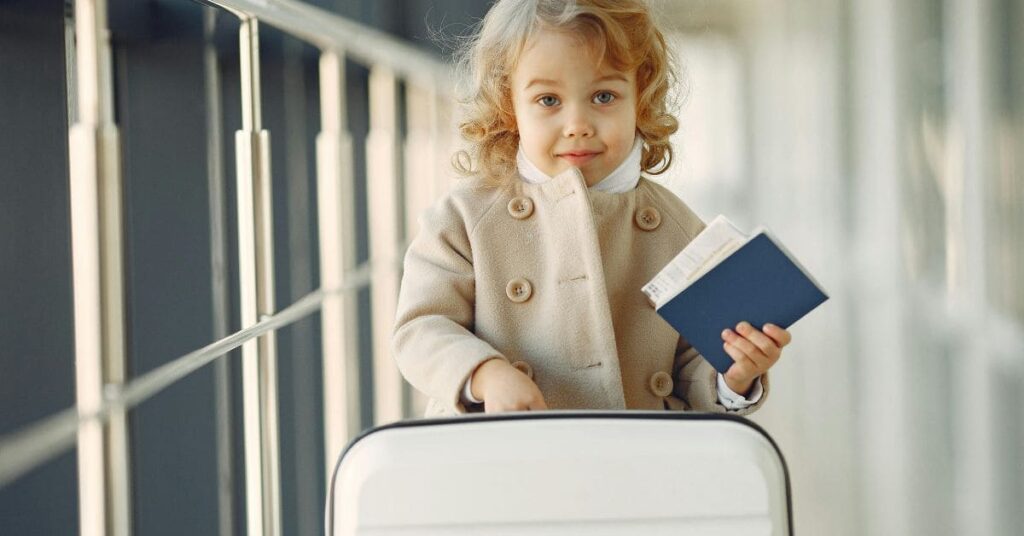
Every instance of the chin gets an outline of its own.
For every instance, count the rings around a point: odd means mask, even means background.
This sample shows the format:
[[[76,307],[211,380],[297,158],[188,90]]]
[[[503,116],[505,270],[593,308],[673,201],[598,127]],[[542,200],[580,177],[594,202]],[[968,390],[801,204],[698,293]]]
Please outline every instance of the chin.
[[[565,165],[564,166],[560,166],[555,168],[553,173],[548,173],[549,177],[554,177],[559,175],[565,172],[571,168],[573,166]]]

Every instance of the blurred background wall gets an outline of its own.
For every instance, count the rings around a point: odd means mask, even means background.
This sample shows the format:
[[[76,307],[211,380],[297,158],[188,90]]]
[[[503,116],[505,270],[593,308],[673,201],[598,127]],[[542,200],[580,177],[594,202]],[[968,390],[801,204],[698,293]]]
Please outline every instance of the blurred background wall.
[[[1024,490],[1024,173],[1024,4],[1018,1],[846,1],[668,2],[659,5],[679,31],[676,42],[690,87],[677,144],[682,158],[664,179],[705,218],[724,213],[747,226],[765,225],[780,235],[832,295],[829,303],[794,327],[794,343],[773,372],[773,401],[755,417],[780,441],[794,479],[796,529],[811,534],[1012,534],[1020,531]]]
[[[1024,256],[1024,4],[1018,0],[655,0],[684,72],[676,164],[660,178],[706,219],[722,212],[748,230],[762,224],[776,233],[830,292],[828,304],[793,327],[794,343],[773,372],[772,401],[754,417],[780,443],[793,479],[795,530],[805,534],[1018,534],[1024,521]],[[234,264],[234,208],[212,212],[209,176],[234,177],[233,131],[239,128],[237,19],[214,15],[192,0],[110,0],[117,120],[122,135],[130,372],[133,377],[239,328],[233,280],[219,288],[213,278],[211,227],[224,226],[227,264]],[[0,436],[75,403],[70,273],[67,138],[74,74],[67,59],[74,15],[70,4],[58,1],[0,0],[0,353]],[[241,534],[245,523],[241,476],[240,377],[235,356],[219,370],[208,366],[131,412],[133,526],[137,534]],[[264,121],[272,134],[277,304],[290,303],[318,285],[313,150],[319,115],[316,53],[299,41],[262,27]],[[320,534],[323,514],[319,320],[313,316],[280,332],[283,529],[286,534]],[[0,532],[7,534],[67,534],[77,525],[76,461],[71,452],[0,490]],[[321,0],[309,2],[445,56],[431,31],[464,34],[490,3],[466,0]],[[366,68],[351,64],[346,69],[357,197],[365,200]],[[226,495],[218,492],[218,456],[226,456],[238,473]],[[357,204],[359,258],[368,257],[365,202]],[[364,383],[371,386],[370,336],[360,335]],[[220,418],[227,419],[233,450],[217,450]],[[372,389],[366,389],[360,415],[365,428],[373,423]],[[213,312],[218,303],[230,309],[223,324]],[[217,401],[218,381],[227,385],[228,400]]]

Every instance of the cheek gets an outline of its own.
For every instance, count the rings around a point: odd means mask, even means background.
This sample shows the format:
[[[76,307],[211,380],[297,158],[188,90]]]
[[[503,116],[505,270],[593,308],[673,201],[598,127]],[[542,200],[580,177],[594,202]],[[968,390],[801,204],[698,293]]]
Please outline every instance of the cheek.
[[[619,119],[625,130],[632,132],[635,132],[637,121],[637,115],[634,106],[627,106],[622,108],[620,118]]]
[[[521,105],[518,101],[514,100],[512,102],[512,114],[508,119],[512,124],[513,129],[518,132],[523,129],[524,124],[528,123],[528,118],[526,118]]]
[[[630,109],[618,122],[617,132],[621,133],[620,136],[619,143],[624,145],[626,151],[631,150],[636,134],[636,118]]]
[[[518,119],[520,136],[523,141],[524,145],[529,144],[535,146],[542,146],[550,144],[555,137],[552,127],[542,118],[534,117],[526,116]]]
[[[518,106],[516,106],[513,119],[515,123],[517,130],[529,132],[532,127],[532,121],[528,114]]]

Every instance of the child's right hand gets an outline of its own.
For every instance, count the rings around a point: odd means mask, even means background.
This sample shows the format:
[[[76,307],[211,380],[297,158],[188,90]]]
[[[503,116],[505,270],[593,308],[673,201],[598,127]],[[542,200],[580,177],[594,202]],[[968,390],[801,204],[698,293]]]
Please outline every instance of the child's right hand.
[[[484,409],[486,413],[513,411],[542,410],[548,409],[542,394],[536,384],[525,374],[512,366],[502,358],[493,358],[478,366],[472,376],[471,390],[473,395],[476,399],[484,401]]]

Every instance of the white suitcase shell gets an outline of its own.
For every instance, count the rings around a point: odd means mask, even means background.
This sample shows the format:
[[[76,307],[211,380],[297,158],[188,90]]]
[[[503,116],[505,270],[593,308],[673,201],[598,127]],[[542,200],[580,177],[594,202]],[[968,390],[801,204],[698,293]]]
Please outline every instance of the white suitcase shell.
[[[368,431],[351,443],[338,461],[327,497],[326,534],[335,536],[370,535],[620,535],[792,535],[788,469],[777,446],[761,428],[743,418],[726,415],[666,412],[579,412],[549,411],[435,420],[406,421]]]

